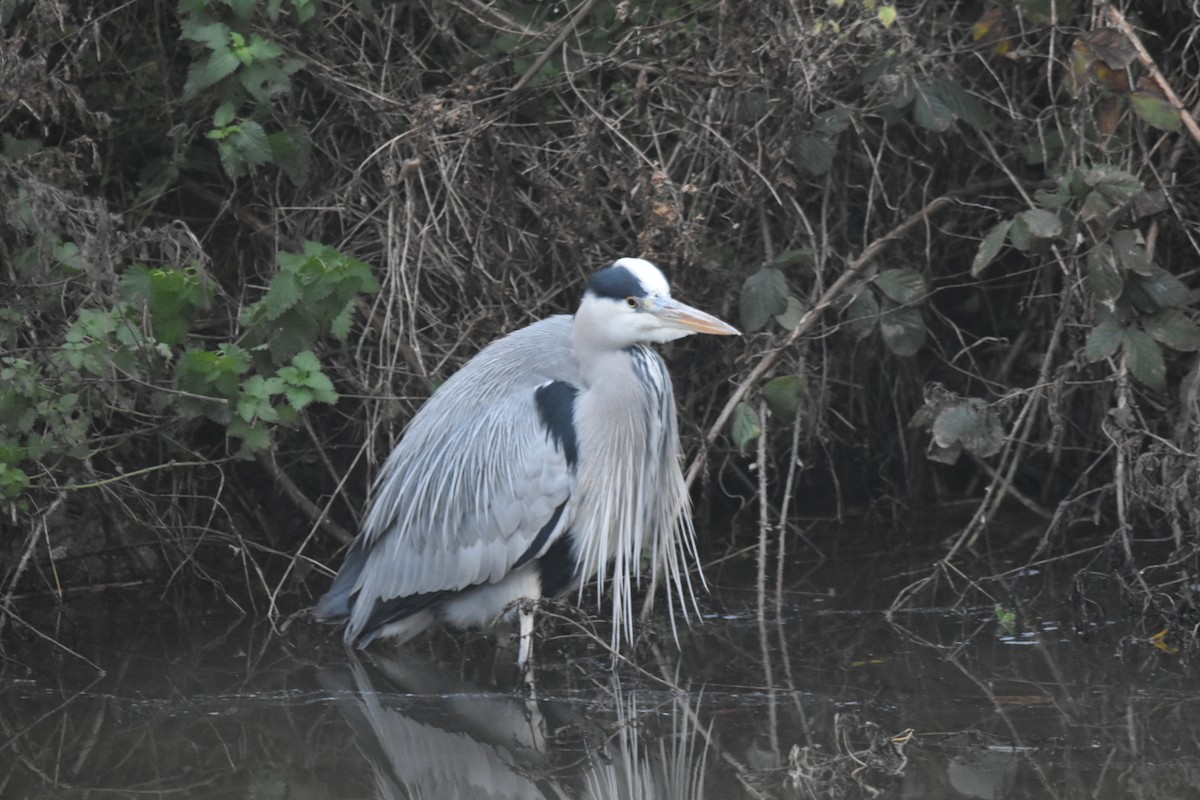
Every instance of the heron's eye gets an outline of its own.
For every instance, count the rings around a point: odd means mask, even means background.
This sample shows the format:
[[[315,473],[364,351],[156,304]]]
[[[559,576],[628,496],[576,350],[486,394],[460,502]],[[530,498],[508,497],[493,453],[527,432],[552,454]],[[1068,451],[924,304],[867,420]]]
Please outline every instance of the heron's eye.
[[[636,309],[640,306],[640,301],[635,296],[628,296],[625,300],[626,305],[632,309]]]

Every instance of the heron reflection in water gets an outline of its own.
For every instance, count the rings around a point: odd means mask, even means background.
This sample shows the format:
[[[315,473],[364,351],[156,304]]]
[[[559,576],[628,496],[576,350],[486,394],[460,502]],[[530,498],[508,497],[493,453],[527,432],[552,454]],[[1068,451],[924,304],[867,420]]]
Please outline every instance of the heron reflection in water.
[[[736,335],[739,331],[715,317],[673,299],[665,276],[649,261],[625,257],[591,276],[576,314],[543,319],[491,343],[441,386],[416,414],[378,476],[367,516],[331,587],[315,609],[318,619],[345,623],[345,640],[362,648],[382,636],[404,641],[440,621],[461,627],[490,624],[526,601],[564,596],[594,578],[598,587],[612,584],[613,648],[633,635],[633,589],[643,552],[651,553],[651,572],[664,575],[674,601],[686,606],[692,595],[688,562],[695,560],[695,546],[687,493],[681,470],[676,408],[667,366],[651,346],[697,333]],[[527,660],[533,614],[520,614],[520,662]]]

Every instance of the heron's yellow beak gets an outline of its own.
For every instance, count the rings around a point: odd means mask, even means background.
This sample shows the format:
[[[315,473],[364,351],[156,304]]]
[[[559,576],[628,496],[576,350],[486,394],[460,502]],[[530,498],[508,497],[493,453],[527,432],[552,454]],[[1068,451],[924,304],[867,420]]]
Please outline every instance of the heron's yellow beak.
[[[740,331],[714,316],[670,298],[656,298],[655,308],[651,311],[666,327],[694,332],[717,335],[741,335]]]

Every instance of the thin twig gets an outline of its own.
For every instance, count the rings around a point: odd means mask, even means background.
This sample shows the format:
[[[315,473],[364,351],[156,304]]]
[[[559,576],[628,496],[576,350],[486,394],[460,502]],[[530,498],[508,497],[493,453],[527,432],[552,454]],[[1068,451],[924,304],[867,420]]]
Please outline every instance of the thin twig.
[[[512,96],[521,90],[542,68],[566,39],[592,10],[599,0],[586,0],[575,15],[568,22],[550,44],[506,94]]]
[[[1121,32],[1137,51],[1140,60],[1148,71],[1151,77],[1162,91],[1193,139],[1200,143],[1200,126],[1185,106],[1157,67],[1152,58],[1133,29],[1119,10],[1110,4],[1106,9],[1110,22]]]

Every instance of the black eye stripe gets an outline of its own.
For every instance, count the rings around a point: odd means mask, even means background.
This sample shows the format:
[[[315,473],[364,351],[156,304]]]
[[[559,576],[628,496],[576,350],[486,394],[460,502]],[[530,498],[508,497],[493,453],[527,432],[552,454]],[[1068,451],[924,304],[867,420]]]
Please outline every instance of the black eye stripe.
[[[630,297],[637,298],[644,297],[647,293],[641,282],[630,270],[623,266],[611,266],[595,273],[588,282],[587,291],[598,297],[623,301]]]

